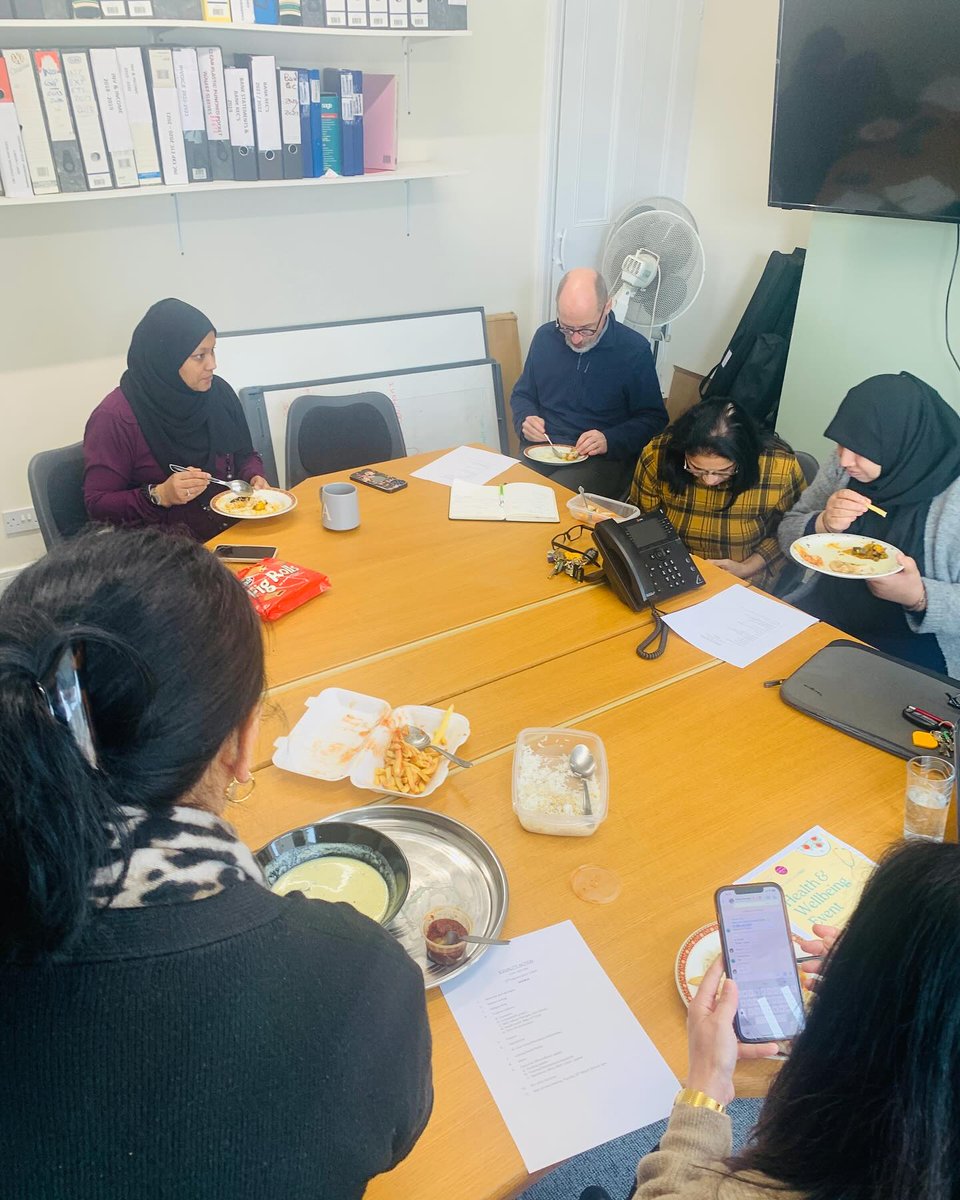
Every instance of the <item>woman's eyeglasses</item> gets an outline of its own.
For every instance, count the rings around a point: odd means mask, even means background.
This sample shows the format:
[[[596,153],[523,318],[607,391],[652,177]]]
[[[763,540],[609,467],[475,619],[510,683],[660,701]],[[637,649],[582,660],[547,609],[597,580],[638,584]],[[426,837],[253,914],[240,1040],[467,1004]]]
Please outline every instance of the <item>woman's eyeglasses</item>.
[[[714,478],[722,481],[730,479],[738,473],[738,467],[735,463],[731,467],[720,470],[706,470],[692,467],[685,456],[684,463],[686,471],[693,476],[698,479]]]

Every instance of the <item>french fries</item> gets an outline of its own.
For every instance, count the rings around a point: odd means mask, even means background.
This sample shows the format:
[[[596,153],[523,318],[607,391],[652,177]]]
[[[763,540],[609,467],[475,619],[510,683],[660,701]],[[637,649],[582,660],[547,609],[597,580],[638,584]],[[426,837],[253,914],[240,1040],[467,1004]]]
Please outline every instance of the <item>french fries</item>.
[[[451,704],[446,710],[438,728],[431,740],[437,745],[444,746],[446,743],[446,734],[449,723],[454,711],[454,706]]]
[[[439,754],[432,750],[417,750],[404,741],[408,726],[401,726],[393,731],[386,753],[383,767],[376,769],[374,773],[375,786],[391,791],[396,791],[416,795],[422,794],[430,783],[441,761]]]

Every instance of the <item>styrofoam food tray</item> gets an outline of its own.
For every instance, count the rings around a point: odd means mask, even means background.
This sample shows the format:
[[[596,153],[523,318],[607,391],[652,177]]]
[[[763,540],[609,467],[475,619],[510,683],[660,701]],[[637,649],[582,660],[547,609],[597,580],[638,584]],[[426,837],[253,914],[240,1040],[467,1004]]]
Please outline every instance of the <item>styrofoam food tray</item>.
[[[288,737],[276,739],[273,761],[280,768],[319,779],[338,780],[348,777],[357,788],[418,800],[431,794],[447,778],[449,762],[443,757],[428,786],[420,794],[387,790],[374,784],[374,771],[382,766],[392,733],[399,725],[417,725],[432,737],[445,715],[445,710],[429,706],[407,705],[392,709],[387,701],[345,689],[329,688],[306,701],[306,711]],[[453,713],[448,724],[445,748],[454,753],[470,735],[470,723],[462,714]]]

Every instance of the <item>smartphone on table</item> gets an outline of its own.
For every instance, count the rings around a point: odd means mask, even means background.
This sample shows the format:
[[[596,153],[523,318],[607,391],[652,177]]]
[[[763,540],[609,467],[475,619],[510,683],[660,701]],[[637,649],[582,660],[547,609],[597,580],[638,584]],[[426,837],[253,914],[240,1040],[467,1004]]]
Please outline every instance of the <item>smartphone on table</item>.
[[[406,481],[369,468],[362,468],[352,473],[349,478],[354,481],[379,490],[390,493],[395,492],[407,487]]]
[[[228,563],[256,563],[265,558],[275,557],[277,550],[277,546],[261,545],[237,545],[221,544],[214,547],[214,556]]]
[[[776,883],[729,885],[716,890],[715,902],[726,975],[737,983],[739,998],[734,1024],[738,1039],[745,1043],[759,1043],[791,1039],[799,1033],[804,1021],[803,996],[783,891]]]

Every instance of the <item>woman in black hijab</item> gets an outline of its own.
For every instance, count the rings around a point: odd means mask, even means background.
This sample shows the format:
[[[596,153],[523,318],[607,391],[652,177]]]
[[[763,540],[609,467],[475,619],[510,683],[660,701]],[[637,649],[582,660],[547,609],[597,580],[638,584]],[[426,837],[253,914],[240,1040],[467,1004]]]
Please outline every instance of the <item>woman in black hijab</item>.
[[[210,484],[210,477],[245,479],[255,487],[267,487],[261,456],[255,452],[239,400],[230,386],[214,374],[216,331],[208,318],[197,309],[172,297],[153,304],[134,331],[120,384],[91,414],[84,434],[84,499],[92,519],[126,525],[161,525],[188,532],[201,541],[216,535],[230,523],[209,510],[208,499],[223,488]],[[170,472],[170,463],[186,466],[187,472]]]
[[[864,582],[817,575],[813,587],[793,600],[805,610],[888,653],[956,677],[960,672],[960,416],[927,384],[908,373],[872,377],[849,391],[824,435],[838,443],[837,450],[780,525],[779,536],[785,551],[797,537],[812,533],[857,533],[896,545],[902,572]],[[888,513],[884,518],[868,508],[872,504]]]

